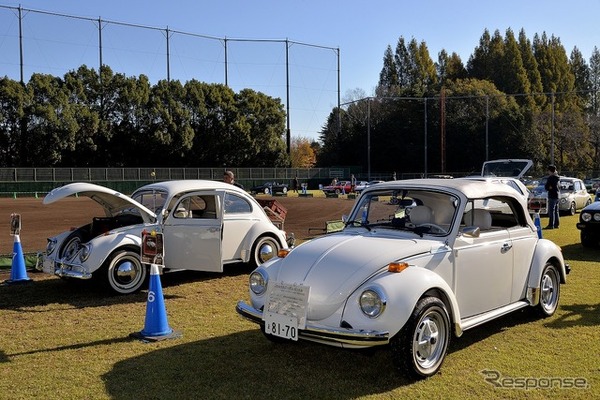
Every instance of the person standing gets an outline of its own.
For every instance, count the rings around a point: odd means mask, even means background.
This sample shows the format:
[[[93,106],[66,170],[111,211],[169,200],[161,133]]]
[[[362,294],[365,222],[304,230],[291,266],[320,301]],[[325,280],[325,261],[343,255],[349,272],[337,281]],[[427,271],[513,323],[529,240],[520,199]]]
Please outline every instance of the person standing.
[[[560,178],[558,174],[554,165],[548,165],[548,177],[545,185],[545,189],[548,194],[548,206],[547,204],[549,220],[548,226],[544,229],[555,229],[559,228],[559,204],[560,190],[559,186]]]
[[[356,178],[353,173],[351,176],[351,190],[350,190],[352,194],[355,190],[356,182]]]
[[[298,193],[299,181],[298,176],[296,175],[293,180],[293,184],[292,186],[293,192]]]
[[[229,183],[242,189],[244,189],[244,187],[240,184],[236,182],[235,181],[234,173],[231,171],[230,170],[226,170],[224,173],[224,182]]]

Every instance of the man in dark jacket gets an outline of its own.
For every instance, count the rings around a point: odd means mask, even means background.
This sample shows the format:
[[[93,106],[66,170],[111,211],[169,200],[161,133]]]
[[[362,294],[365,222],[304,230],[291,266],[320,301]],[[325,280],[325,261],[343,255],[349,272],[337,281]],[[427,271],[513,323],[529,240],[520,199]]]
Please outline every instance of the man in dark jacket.
[[[545,189],[548,194],[548,211],[549,221],[548,226],[544,229],[552,229],[559,228],[559,202],[560,192],[559,183],[560,179],[556,171],[556,167],[553,165],[548,165],[548,171],[549,175],[546,182]]]

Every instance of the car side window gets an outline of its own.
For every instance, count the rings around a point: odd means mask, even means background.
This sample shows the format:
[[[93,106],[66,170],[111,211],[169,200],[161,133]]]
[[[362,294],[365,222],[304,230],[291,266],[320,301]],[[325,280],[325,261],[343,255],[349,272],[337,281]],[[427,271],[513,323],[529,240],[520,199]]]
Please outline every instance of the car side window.
[[[237,195],[230,193],[225,193],[224,204],[224,214],[241,213],[249,213],[252,211],[252,207],[248,201]]]
[[[471,201],[465,210],[462,222],[466,225],[475,225],[480,227],[482,231],[488,230],[492,230],[496,228],[509,228],[521,225],[524,225],[524,217],[519,213],[520,205],[514,204],[514,200],[508,198],[494,197],[490,198],[478,199]],[[523,223],[520,223],[521,219]]]
[[[193,195],[185,198],[177,205],[173,214],[175,218],[184,218],[207,219],[216,219],[216,200],[214,195]]]

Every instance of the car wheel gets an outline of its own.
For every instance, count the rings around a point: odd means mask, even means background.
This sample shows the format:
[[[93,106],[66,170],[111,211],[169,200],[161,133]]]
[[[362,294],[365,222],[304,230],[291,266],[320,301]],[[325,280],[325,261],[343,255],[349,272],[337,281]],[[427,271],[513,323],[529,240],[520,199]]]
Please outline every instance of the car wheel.
[[[596,236],[589,233],[584,230],[582,230],[580,234],[580,236],[581,242],[584,247],[593,247],[597,245],[598,241]]]
[[[261,236],[254,244],[252,250],[252,255],[250,261],[256,268],[261,265],[267,261],[277,256],[278,252],[281,247],[278,241],[272,237],[268,236]]]
[[[105,262],[104,266],[100,270],[103,274],[104,281],[111,290],[120,294],[130,294],[138,291],[146,280],[148,273],[148,269],[141,263],[139,253],[128,249],[124,250],[118,250],[112,253]]]
[[[544,317],[552,316],[556,310],[558,306],[560,295],[560,276],[558,270],[555,265],[547,262],[542,274],[540,284],[540,297],[537,309],[540,315]]]
[[[589,198],[586,202],[585,206],[583,207],[585,207],[591,204],[592,202],[591,198],[590,200]]]
[[[78,231],[73,231],[67,238],[64,242],[59,253],[59,257],[63,259],[70,260],[77,252],[81,246],[82,241],[83,243],[83,238],[82,234]]]
[[[405,325],[390,343],[394,365],[400,370],[409,372],[413,377],[420,379],[432,376],[440,369],[446,354],[450,340],[450,319],[446,307],[442,301],[435,297],[425,297],[418,302],[409,319]]]
[[[340,189],[335,189],[335,194],[339,195],[340,193]]]
[[[268,188],[264,188],[264,194],[268,195],[270,192],[269,188],[267,187]]]
[[[287,194],[288,189],[286,188],[288,187],[283,187],[282,189],[282,193],[285,194]]]
[[[576,206],[575,202],[572,202],[568,211],[568,214],[572,216],[576,214]]]

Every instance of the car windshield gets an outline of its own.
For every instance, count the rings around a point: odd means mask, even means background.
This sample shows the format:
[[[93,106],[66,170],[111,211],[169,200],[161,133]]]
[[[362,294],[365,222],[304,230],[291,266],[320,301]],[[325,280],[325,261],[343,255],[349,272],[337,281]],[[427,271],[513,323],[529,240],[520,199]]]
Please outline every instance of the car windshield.
[[[140,191],[133,194],[132,198],[139,203],[140,203],[157,214],[161,211],[164,206],[167,199],[167,193],[163,191],[151,190],[145,191]]]
[[[450,194],[432,190],[408,190],[384,190],[367,193],[361,197],[347,221],[346,226],[355,227],[363,227],[370,229],[377,227],[409,231],[422,236],[426,234],[440,236],[447,235],[451,229],[459,202],[458,198]]]

